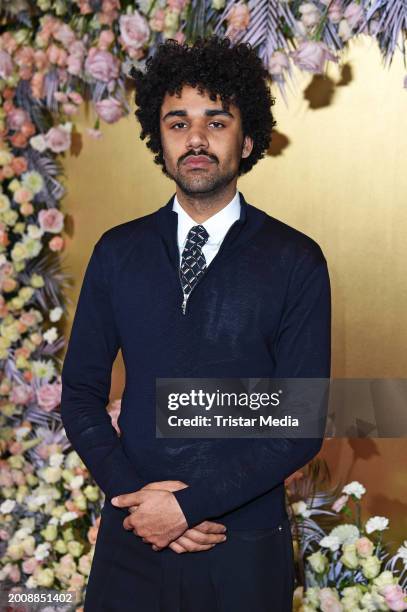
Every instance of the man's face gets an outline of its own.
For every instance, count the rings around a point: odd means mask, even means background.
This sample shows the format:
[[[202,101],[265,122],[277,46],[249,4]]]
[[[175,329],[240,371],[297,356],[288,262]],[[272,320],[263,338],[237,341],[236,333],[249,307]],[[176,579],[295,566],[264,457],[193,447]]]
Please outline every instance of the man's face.
[[[240,111],[236,105],[230,104],[229,111],[223,110],[219,97],[213,102],[207,93],[200,94],[197,88],[184,85],[180,96],[166,94],[161,107],[160,122],[161,140],[167,173],[187,195],[209,194],[221,189],[237,176],[241,158],[250,156],[253,145],[251,138],[243,136]]]

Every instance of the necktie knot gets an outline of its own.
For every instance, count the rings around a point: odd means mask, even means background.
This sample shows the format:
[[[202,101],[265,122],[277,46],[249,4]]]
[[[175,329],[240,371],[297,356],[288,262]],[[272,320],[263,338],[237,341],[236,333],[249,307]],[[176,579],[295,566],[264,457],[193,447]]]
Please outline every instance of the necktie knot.
[[[187,240],[185,246],[186,249],[191,249],[195,247],[202,248],[207,241],[209,237],[208,233],[204,226],[199,224],[192,227],[189,231],[187,236]]]

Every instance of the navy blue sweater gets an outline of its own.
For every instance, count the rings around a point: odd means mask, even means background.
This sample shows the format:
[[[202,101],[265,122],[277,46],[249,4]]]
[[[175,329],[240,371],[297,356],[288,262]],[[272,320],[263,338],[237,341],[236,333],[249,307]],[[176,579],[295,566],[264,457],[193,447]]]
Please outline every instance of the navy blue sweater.
[[[179,275],[179,255],[177,243],[177,213],[172,210],[173,197],[157,211],[108,229],[95,244],[85,272],[62,371],[62,419],[68,437],[109,501],[114,495],[136,491],[148,482],[174,479],[184,481],[188,487],[174,493],[190,527],[206,519],[216,519],[236,529],[273,527],[285,517],[284,479],[311,459],[321,448],[322,439],[236,438],[232,439],[156,438],[155,409],[155,377],[278,377],[330,377],[331,306],[329,277],[325,258],[320,247],[313,239],[249,204],[240,191],[241,215],[228,231],[218,252],[191,293],[184,314],[182,308],[183,295]],[[117,435],[106,409],[109,399],[112,365],[121,347],[127,377],[118,421],[122,436]]]

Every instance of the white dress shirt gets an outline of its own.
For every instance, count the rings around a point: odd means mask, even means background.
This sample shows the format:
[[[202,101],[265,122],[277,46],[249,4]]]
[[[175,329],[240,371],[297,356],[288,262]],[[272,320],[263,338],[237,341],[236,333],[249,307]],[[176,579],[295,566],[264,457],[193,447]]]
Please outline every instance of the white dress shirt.
[[[178,212],[178,246],[181,260],[182,254],[186,241],[189,230],[196,225],[200,225],[204,226],[210,236],[202,248],[202,252],[205,257],[207,267],[217,253],[224,238],[231,225],[240,217],[240,199],[239,192],[237,191],[232,200],[226,206],[202,223],[199,223],[190,217],[180,204],[175,193],[172,211]]]

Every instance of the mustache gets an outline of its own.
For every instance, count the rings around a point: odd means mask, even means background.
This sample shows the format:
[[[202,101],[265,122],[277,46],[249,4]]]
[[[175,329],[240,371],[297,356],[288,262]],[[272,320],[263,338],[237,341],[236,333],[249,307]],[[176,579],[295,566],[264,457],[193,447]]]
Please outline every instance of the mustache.
[[[184,160],[189,158],[191,157],[204,156],[216,162],[218,162],[218,160],[216,156],[209,154],[205,151],[201,151],[201,152],[192,153],[188,153],[184,155],[180,158],[178,163],[181,164]]]

